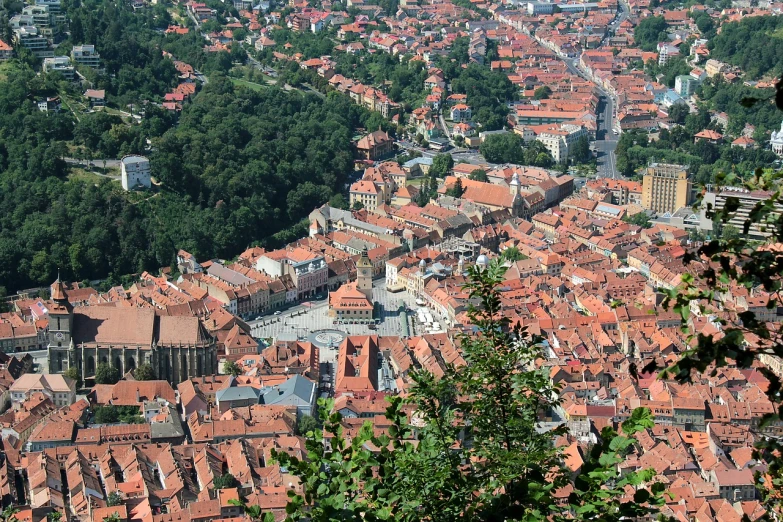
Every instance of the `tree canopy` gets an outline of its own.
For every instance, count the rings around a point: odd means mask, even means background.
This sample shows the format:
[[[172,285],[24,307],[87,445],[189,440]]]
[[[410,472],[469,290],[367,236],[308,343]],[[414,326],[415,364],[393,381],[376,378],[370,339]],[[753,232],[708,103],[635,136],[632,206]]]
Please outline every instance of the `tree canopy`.
[[[73,365],[74,366],[69,366],[67,370],[65,371],[63,375],[73,380],[76,384],[76,388],[79,389],[82,387],[82,382],[81,375],[77,366]]]
[[[228,375],[237,376],[241,375],[243,372],[241,367],[235,361],[225,360],[224,364],[222,369],[224,374]]]
[[[118,382],[121,376],[118,369],[108,363],[101,363],[96,367],[95,378],[96,384],[114,384]]]
[[[548,99],[552,92],[548,86],[544,86],[537,88],[534,92],[534,100]]]
[[[623,221],[635,225],[639,226],[646,229],[652,227],[652,224],[648,215],[644,212],[639,212],[631,216],[627,216],[623,217]]]
[[[140,413],[140,408],[137,406],[122,406],[109,405],[105,406],[95,406],[93,421],[96,424],[111,424],[115,423],[134,424],[139,424],[144,423],[144,419]]]
[[[178,248],[184,248],[198,257],[233,257],[254,241],[273,246],[281,244],[276,234],[293,227],[313,209],[341,191],[353,166],[351,145],[352,129],[361,125],[368,113],[340,94],[321,99],[272,87],[261,92],[235,87],[228,79],[217,74],[183,111],[178,126],[165,130],[172,123],[165,114],[149,108],[140,125],[128,126],[107,115],[91,115],[75,125],[68,113],[44,115],[30,98],[49,91],[31,71],[20,66],[19,74],[9,75],[0,96],[0,131],[5,137],[0,148],[0,264],[0,285],[14,290],[51,282],[60,268],[63,277],[74,280],[110,278],[110,283],[118,285],[121,276],[170,265]],[[140,197],[122,192],[117,183],[104,178],[71,177],[64,159],[69,141],[106,153],[139,152],[148,137],[156,141],[151,157],[153,177],[161,184]],[[115,132],[121,142],[107,142]]]
[[[520,136],[514,133],[505,133],[501,134],[487,136],[483,143],[480,146],[480,151],[486,160],[493,163],[522,163],[524,159],[523,142]]]
[[[664,129],[660,131],[658,140],[650,141],[645,132],[634,130],[622,133],[616,150],[617,166],[618,172],[630,177],[638,170],[646,166],[652,160],[668,163],[688,165],[696,183],[704,184],[711,183],[720,172],[726,173],[736,171],[740,173],[752,173],[756,167],[770,166],[777,158],[771,151],[760,147],[744,149],[731,146],[731,139],[721,144],[714,144],[704,141],[694,142],[694,135],[703,129],[715,127],[706,109],[695,113],[687,114],[683,126],[675,126],[670,130]]]
[[[101,57],[103,73],[87,68],[84,73],[97,89],[106,89],[109,100],[121,106],[154,96],[160,96],[177,84],[177,73],[173,63],[161,53],[160,46],[165,39],[160,29],[165,29],[171,22],[171,16],[163,4],[153,5],[142,17],[135,13],[129,4],[109,2],[102,0],[85,0],[64,4],[70,23],[70,33],[68,43],[79,44],[94,44]],[[203,40],[197,48],[203,54]]]
[[[154,370],[150,364],[140,364],[134,371],[133,374],[134,378],[138,381],[142,381],[155,380],[156,376]]]
[[[486,182],[489,181],[485,170],[481,169],[475,169],[470,172],[469,176],[468,176],[470,180]]]
[[[723,23],[720,28],[720,33],[710,40],[708,44],[711,57],[740,67],[750,79],[757,79],[767,75],[773,75],[777,77],[783,74],[783,63],[780,58],[783,54],[783,20],[777,16],[758,16],[744,18],[737,22]]]
[[[634,30],[634,41],[643,51],[656,51],[658,42],[667,42],[666,32],[667,25],[663,16],[653,16],[642,19]]]
[[[113,507],[118,505],[122,502],[122,498],[117,491],[113,491],[108,493],[107,498],[107,507]]]
[[[238,483],[236,479],[233,475],[229,473],[225,473],[215,478],[213,482],[214,489],[228,489],[232,488],[237,487]]]
[[[508,103],[519,98],[518,90],[505,74],[481,66],[477,64],[471,64],[466,68],[457,68],[456,73],[451,80],[451,88],[453,93],[467,94],[467,101],[471,108],[474,120],[481,126],[482,130],[496,130],[501,129],[505,126],[509,110]]]
[[[452,156],[449,154],[439,154],[434,157],[431,166],[428,172],[429,176],[443,178],[450,172],[453,167],[454,163]]]
[[[458,177],[455,183],[451,187],[446,190],[446,196],[457,198],[461,198],[464,192],[464,188],[462,184],[462,179]]]

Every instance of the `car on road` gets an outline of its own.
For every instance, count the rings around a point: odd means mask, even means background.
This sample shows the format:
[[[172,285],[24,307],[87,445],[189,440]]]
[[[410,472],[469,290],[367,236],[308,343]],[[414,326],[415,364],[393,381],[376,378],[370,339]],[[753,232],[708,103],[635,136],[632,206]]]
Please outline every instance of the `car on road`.
[[[612,132],[614,135],[618,135],[620,133],[615,129],[613,129]]]
[[[274,314],[275,316],[280,315],[281,315],[282,312],[279,310],[275,311]]]

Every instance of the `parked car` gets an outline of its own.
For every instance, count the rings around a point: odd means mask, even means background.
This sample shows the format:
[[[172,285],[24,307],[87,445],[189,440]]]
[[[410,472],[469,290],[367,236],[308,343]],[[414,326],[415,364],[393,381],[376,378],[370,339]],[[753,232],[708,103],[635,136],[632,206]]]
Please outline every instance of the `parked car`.
[[[278,310],[274,312],[274,315],[281,315],[282,312],[279,310]]]

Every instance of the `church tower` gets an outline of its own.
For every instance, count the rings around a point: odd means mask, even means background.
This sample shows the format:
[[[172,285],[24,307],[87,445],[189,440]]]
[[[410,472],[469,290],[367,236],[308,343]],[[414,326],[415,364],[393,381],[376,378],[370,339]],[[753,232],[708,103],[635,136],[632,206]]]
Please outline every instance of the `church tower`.
[[[70,359],[70,351],[72,344],[73,314],[73,308],[68,300],[62,281],[58,278],[51,286],[51,299],[53,304],[49,309],[48,342],[49,362],[50,372],[55,373],[64,371],[68,368]]]
[[[509,185],[509,189],[511,194],[516,197],[520,195],[520,182],[519,177],[517,172],[514,172],[512,179]]]
[[[372,302],[372,279],[373,269],[371,261],[369,259],[367,247],[365,246],[357,263],[357,279],[356,288],[361,292]]]

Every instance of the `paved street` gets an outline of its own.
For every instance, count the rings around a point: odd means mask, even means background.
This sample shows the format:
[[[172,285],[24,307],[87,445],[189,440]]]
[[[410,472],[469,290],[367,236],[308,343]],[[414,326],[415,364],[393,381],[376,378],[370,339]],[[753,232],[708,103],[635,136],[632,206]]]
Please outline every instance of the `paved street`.
[[[103,166],[105,161],[106,168],[120,168],[120,159],[91,159],[90,162],[91,166],[95,167],[99,166]],[[79,159],[66,157],[64,160],[66,163],[71,164],[86,166],[88,161],[84,159]]]

